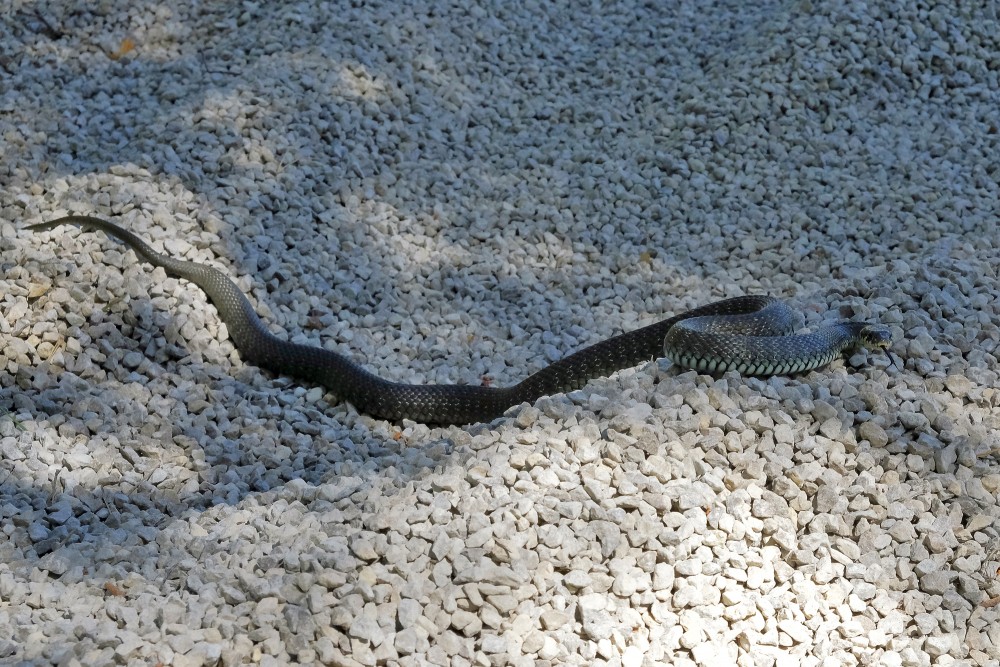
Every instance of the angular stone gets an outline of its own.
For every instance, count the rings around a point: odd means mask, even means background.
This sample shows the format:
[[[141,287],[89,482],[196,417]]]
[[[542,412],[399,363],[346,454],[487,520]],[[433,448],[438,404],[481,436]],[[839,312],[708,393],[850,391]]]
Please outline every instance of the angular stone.
[[[394,639],[394,646],[399,655],[408,655],[416,652],[419,642],[419,637],[415,629],[411,627],[407,627],[397,632]]]
[[[797,643],[805,643],[810,641],[814,634],[801,622],[790,619],[780,620],[777,625],[778,629],[786,633],[791,639]]]
[[[927,637],[924,642],[923,648],[925,652],[933,658],[937,658],[948,653],[952,650],[954,643],[954,637],[950,635],[937,636]]]
[[[940,571],[931,572],[919,578],[920,589],[926,593],[936,595],[941,595],[950,590],[951,590],[951,580],[954,573],[938,570]]]
[[[410,628],[422,614],[422,606],[415,600],[408,598],[401,598],[397,606],[397,619],[401,628]]]
[[[888,442],[888,436],[884,429],[877,423],[870,421],[865,421],[858,428],[858,434],[861,439],[868,440],[871,445],[876,448],[884,448]]]
[[[610,637],[614,627],[608,614],[602,610],[594,609],[590,609],[580,606],[578,609],[578,614],[584,635],[592,640],[597,641]]]
[[[565,612],[550,609],[542,613],[539,618],[540,623],[543,629],[550,631],[557,630],[565,625],[571,619]]]
[[[362,538],[357,538],[351,544],[351,551],[359,559],[367,561],[373,561],[377,559],[378,555],[370,541]]]
[[[467,637],[471,637],[477,635],[482,629],[482,623],[478,616],[467,611],[459,609],[452,613],[451,618],[451,626],[462,633]]]
[[[382,631],[377,621],[373,616],[366,614],[362,614],[355,617],[351,623],[348,632],[349,636],[362,640],[371,641],[380,635]]]
[[[572,570],[564,576],[562,581],[566,586],[572,590],[579,590],[591,586],[593,582],[589,574],[580,570]]]

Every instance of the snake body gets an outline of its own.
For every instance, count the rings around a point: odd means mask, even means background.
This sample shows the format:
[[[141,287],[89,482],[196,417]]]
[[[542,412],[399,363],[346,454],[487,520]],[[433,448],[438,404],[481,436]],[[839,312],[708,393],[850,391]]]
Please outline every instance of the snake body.
[[[386,381],[335,351],[288,342],[270,333],[243,292],[223,273],[207,265],[175,259],[157,252],[135,234],[101,218],[73,215],[27,227],[34,231],[48,230],[67,223],[100,230],[124,242],[142,259],[200,287],[216,308],[242,358],[271,371],[322,385],[363,412],[389,420],[407,419],[434,424],[465,424],[493,420],[512,406],[536,401],[539,397],[578,389],[591,379],[662,356],[686,367],[712,372],[734,369],[743,374],[760,375],[802,372],[825,365],[847,348],[861,346],[886,349],[891,339],[886,329],[848,321],[805,336],[790,336],[792,316],[786,305],[767,296],[742,296],[715,302],[591,345],[545,367],[515,385],[504,387],[461,385],[415,385]]]

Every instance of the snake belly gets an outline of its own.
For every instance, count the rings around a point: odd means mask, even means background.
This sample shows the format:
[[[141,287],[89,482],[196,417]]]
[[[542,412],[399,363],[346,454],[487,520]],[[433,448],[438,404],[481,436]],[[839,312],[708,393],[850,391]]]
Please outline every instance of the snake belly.
[[[361,412],[392,421],[404,419],[435,424],[465,424],[490,421],[515,405],[534,402],[540,397],[579,389],[589,380],[663,356],[665,339],[672,340],[665,354],[679,365],[707,371],[721,371],[731,367],[747,374],[798,372],[830,363],[851,340],[846,339],[847,329],[796,342],[799,337],[782,335],[790,328],[784,304],[768,296],[741,296],[708,304],[586,347],[534,373],[516,385],[505,387],[462,385],[415,385],[384,380],[345,356],[331,350],[289,342],[271,334],[241,290],[224,273],[203,264],[180,260],[158,253],[134,233],[105,220],[89,216],[74,215],[26,227],[33,231],[45,231],[67,223],[97,229],[124,242],[142,259],[200,287],[217,310],[243,359],[273,372],[320,384]],[[748,329],[760,335],[755,342],[740,333]],[[695,326],[675,331],[675,324],[691,321]]]

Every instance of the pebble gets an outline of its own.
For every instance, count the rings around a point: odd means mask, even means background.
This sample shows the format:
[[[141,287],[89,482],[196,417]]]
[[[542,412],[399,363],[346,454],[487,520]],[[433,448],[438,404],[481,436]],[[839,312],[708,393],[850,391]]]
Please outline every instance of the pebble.
[[[416,624],[422,613],[422,608],[419,602],[412,599],[404,598],[399,601],[397,608],[397,621],[402,628],[410,628]]]
[[[805,625],[797,621],[789,619],[778,621],[777,625],[778,629],[787,634],[795,643],[804,643],[811,640],[813,635]]]
[[[626,2],[570,20],[555,7],[489,2],[451,7],[417,0],[401,20],[379,4],[247,3],[208,10],[197,3],[140,12],[125,3],[104,7],[83,30],[63,16],[19,16],[13,36],[24,53],[3,91],[3,310],[0,520],[0,662],[16,664],[521,664],[834,665],[993,665],[1000,636],[990,589],[1000,511],[997,265],[991,116],[995,40],[988,20],[956,21],[945,3],[868,3],[846,13],[808,11],[809,38],[799,38],[801,19],[732,3],[664,17],[653,3]],[[321,387],[264,372],[241,357],[200,288],[152,268],[101,234],[64,228],[36,236],[19,228],[69,212],[112,217],[173,257],[208,262],[236,280],[275,335],[343,352],[376,374],[402,382],[510,385],[573,350],[717,298],[750,292],[786,295],[809,329],[842,318],[879,322],[892,329],[897,364],[864,352],[798,377],[755,378],[682,372],[663,361],[627,369],[484,424],[444,428],[371,419]],[[903,95],[870,85],[874,71]]]
[[[865,421],[859,426],[858,431],[859,437],[864,440],[868,440],[872,447],[881,448],[885,447],[888,443],[889,439],[885,430],[878,424],[872,421]]]
[[[551,609],[541,613],[539,620],[543,629],[551,631],[559,630],[570,621],[569,616],[563,612]]]

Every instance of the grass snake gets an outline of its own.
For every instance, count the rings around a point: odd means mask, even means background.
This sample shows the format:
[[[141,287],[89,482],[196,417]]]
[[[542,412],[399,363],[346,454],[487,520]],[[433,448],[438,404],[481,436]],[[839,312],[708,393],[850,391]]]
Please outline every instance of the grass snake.
[[[810,334],[792,335],[794,313],[783,303],[768,296],[742,296],[715,302],[591,345],[547,366],[509,388],[465,385],[416,385],[386,381],[335,351],[285,341],[270,333],[243,292],[224,273],[203,264],[171,258],[155,251],[134,233],[97,217],[73,215],[27,227],[34,231],[48,230],[64,224],[75,224],[100,230],[127,244],[142,259],[200,287],[215,306],[242,358],[270,371],[321,384],[365,414],[392,420],[406,419],[435,424],[464,424],[488,421],[503,414],[510,406],[535,402],[539,397],[578,389],[591,379],[662,356],[681,366],[711,373],[735,370],[747,376],[800,373],[826,365],[849,348],[888,349],[892,334],[884,327],[857,322],[840,322]]]

